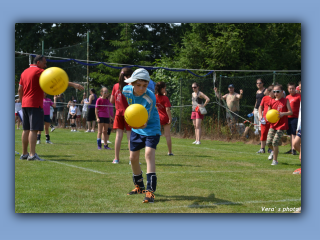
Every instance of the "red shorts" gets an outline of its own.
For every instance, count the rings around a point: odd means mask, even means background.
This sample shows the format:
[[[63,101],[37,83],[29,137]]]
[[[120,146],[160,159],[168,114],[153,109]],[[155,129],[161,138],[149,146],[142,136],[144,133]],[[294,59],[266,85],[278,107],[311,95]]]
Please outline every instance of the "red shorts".
[[[114,119],[114,121],[113,128],[115,129],[119,129],[124,130],[125,127],[127,131],[131,131],[131,129],[125,121],[124,116],[122,116],[116,115]]]
[[[261,124],[261,136],[260,141],[266,141],[267,139],[268,132],[270,127],[270,123],[268,122],[265,124]]]
[[[15,116],[18,116],[18,113],[15,113]]]
[[[76,118],[81,118],[81,115],[76,115]]]
[[[160,125],[167,125],[169,121],[169,120],[168,116],[164,117],[160,117]]]
[[[193,111],[191,115],[191,119],[203,119],[204,117],[205,116],[197,112],[195,112]]]

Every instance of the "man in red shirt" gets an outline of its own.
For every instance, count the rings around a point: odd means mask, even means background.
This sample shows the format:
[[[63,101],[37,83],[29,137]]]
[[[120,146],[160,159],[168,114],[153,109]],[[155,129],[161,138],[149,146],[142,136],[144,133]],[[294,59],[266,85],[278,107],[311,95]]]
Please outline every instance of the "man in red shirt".
[[[23,119],[23,127],[22,140],[23,152],[20,159],[25,160],[36,160],[43,161],[35,152],[37,136],[37,131],[43,131],[44,122],[43,103],[43,92],[39,84],[39,79],[41,74],[47,66],[46,65],[47,62],[44,56],[37,55],[34,59],[33,64],[21,74],[19,85],[19,98],[22,103]],[[27,152],[28,145],[30,142],[30,153]]]
[[[43,91],[40,86],[39,79],[41,74],[47,66],[46,63],[47,63],[46,58],[42,55],[36,55],[32,63],[21,75],[18,92],[20,101],[22,103],[23,121],[23,127],[22,140],[23,152],[20,158],[22,160],[35,160],[44,161],[35,152],[37,137],[37,131],[43,131],[44,122],[43,103]],[[68,86],[71,86],[80,90],[84,90],[83,86],[76,83],[69,82]],[[30,153],[27,152],[28,145],[30,142]]]
[[[290,154],[297,155],[296,151],[294,148],[294,144],[293,144],[296,134],[297,125],[298,121],[299,111],[301,99],[301,94],[297,93],[296,92],[296,87],[294,83],[288,83],[288,89],[289,95],[285,97],[289,100],[289,101],[293,114],[288,116],[288,125],[289,129],[287,130],[287,134],[290,135],[290,140],[291,148],[290,150],[286,152],[286,154]]]

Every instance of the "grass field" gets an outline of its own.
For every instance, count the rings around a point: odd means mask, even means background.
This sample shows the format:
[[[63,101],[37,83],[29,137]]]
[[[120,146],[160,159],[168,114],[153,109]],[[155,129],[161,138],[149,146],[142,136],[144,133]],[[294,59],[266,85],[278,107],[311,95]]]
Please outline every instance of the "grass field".
[[[115,150],[97,150],[96,133],[75,132],[65,129],[57,129],[50,134],[53,145],[45,144],[45,135],[42,133],[42,143],[37,146],[37,152],[40,157],[48,160],[43,162],[19,160],[19,155],[15,155],[15,212],[20,213],[273,213],[292,212],[292,208],[301,207],[301,175],[292,175],[293,171],[301,166],[298,157],[284,154],[290,147],[280,147],[279,162],[278,166],[271,166],[271,161],[267,160],[268,154],[255,154],[259,149],[258,145],[245,144],[241,142],[232,143],[219,141],[203,140],[201,145],[192,145],[193,139],[186,139],[172,138],[174,156],[167,156],[166,140],[162,136],[156,152],[156,164],[158,183],[154,204],[142,204],[144,195],[127,196],[126,194],[133,189],[132,174],[127,147],[127,139],[123,138],[120,164],[112,164]],[[22,150],[21,137],[22,130],[15,130],[15,150],[21,154]],[[146,164],[144,158],[144,149],[139,156],[146,185]],[[115,134],[111,133],[110,141],[114,143]],[[114,144],[109,145],[114,149]]]

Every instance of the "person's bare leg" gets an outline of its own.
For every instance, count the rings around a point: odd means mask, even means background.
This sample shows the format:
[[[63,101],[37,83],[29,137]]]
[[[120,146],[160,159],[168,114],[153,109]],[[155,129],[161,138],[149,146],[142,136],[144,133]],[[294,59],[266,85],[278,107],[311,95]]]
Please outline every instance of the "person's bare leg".
[[[115,147],[115,158],[116,160],[120,160],[120,156],[119,158],[120,153],[121,143],[123,136],[123,130],[121,129],[116,129]]]
[[[128,146],[129,152],[130,150],[130,141],[131,131],[126,131],[127,136]]]
[[[196,119],[196,125],[198,133],[198,140],[196,141],[200,142],[201,136],[201,127],[202,119]]]
[[[34,156],[35,152],[37,137],[37,132],[39,131],[35,130],[30,130],[28,140],[29,140],[30,148],[30,156]]]
[[[139,162],[140,150],[138,151],[133,151],[135,152],[130,151],[130,155],[131,167],[134,175],[140,175],[142,171],[141,172],[141,168]],[[148,170],[147,171],[148,173]]]
[[[91,131],[91,122],[89,121],[87,121],[88,129],[89,130]]]
[[[146,147],[145,148],[145,157],[147,164],[147,173],[154,173],[156,172],[155,161],[155,150],[154,148]]]
[[[278,154],[279,150],[279,147],[277,146],[273,146],[273,160],[277,161]]]
[[[23,130],[22,135],[22,141],[23,153],[21,154],[25,155],[29,152],[27,151],[28,149],[29,137],[29,132],[31,131],[27,130]]]
[[[171,125],[169,124],[163,126],[164,130],[164,133],[166,140],[168,148],[168,153],[171,154],[172,154],[172,145],[171,138],[170,129]]]
[[[96,123],[95,121],[92,121],[92,130],[95,131],[95,127]]]
[[[198,140],[198,134],[197,136],[198,132],[197,134],[196,121],[196,119],[192,119],[195,131],[195,138],[197,142]]]

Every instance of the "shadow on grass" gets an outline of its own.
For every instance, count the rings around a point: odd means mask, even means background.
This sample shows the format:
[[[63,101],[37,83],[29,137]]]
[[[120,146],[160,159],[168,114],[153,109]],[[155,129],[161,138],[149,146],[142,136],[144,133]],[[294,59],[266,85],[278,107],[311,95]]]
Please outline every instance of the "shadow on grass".
[[[63,159],[59,158],[61,159],[49,159],[43,158],[49,161],[62,162],[73,162],[71,163],[80,162],[108,162],[108,160],[75,160]],[[58,157],[62,157],[60,156],[55,156]]]
[[[158,196],[162,198],[157,198],[157,202],[179,201],[194,201],[187,207],[191,208],[216,208],[218,204],[219,205],[242,205],[241,203],[237,203],[222,199],[217,198],[216,199],[215,194],[211,194],[207,197],[195,196],[190,196],[178,195],[172,196],[156,194],[156,196]],[[210,203],[207,206],[206,203]]]
[[[157,166],[165,166],[180,167],[202,167],[200,166],[191,165],[179,164],[169,164],[171,163],[167,164],[162,164],[157,162],[156,165]]]
[[[291,166],[301,167],[301,163],[292,164],[286,163],[284,163],[278,162],[278,165],[282,165]]]
[[[213,155],[184,155],[178,154],[174,156],[178,156],[181,157],[179,156],[191,157],[195,159],[200,158],[213,158]]]

